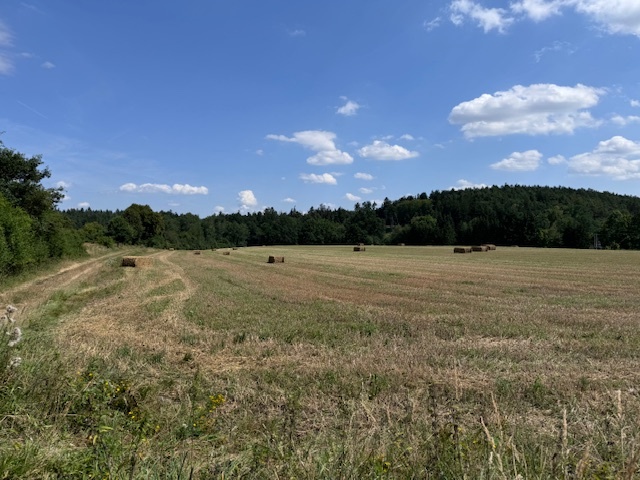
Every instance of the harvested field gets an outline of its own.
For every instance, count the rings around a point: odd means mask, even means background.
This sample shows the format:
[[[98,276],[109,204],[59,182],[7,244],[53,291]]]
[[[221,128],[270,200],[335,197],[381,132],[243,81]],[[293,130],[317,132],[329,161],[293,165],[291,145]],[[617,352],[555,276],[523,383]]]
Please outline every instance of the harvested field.
[[[99,473],[118,478],[237,478],[543,478],[634,478],[638,476],[636,453],[640,445],[640,332],[638,328],[640,252],[502,248],[488,255],[451,256],[451,247],[369,247],[367,255],[355,256],[346,247],[278,247],[287,258],[287,269],[267,266],[263,247],[249,247],[230,258],[179,251],[158,251],[150,268],[122,269],[113,255],[74,276],[64,274],[68,281],[47,293],[38,297],[37,280],[0,298],[19,307],[26,341],[20,346],[24,369],[5,374],[5,408],[22,412],[1,417],[0,454],[26,466],[16,478],[42,478],[52,464],[63,478],[72,472]],[[14,446],[29,443],[29,455],[18,457]]]

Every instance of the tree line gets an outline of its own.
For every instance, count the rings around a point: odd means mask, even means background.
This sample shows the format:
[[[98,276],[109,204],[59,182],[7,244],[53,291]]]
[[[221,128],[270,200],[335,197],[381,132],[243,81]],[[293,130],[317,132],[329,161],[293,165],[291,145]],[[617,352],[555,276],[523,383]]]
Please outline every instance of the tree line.
[[[0,140],[0,277],[14,274],[52,259],[81,255],[83,241],[110,246],[121,244],[180,249],[202,249],[254,245],[322,245],[364,243],[372,244],[441,245],[470,245],[484,243],[541,247],[640,249],[640,197],[591,190],[536,186],[496,186],[478,189],[435,191],[393,200],[386,198],[380,205],[370,202],[357,203],[352,210],[321,205],[304,212],[292,209],[288,212],[279,212],[272,208],[256,212],[211,215],[203,218],[190,213],[180,214],[169,211],[154,212],[148,205],[133,204],[124,210],[58,209],[64,193],[61,188],[45,188],[41,182],[52,175],[47,168],[42,168],[42,156],[28,157],[7,147]]]
[[[369,202],[357,203],[353,210],[320,206],[303,213],[293,209],[288,212],[278,212],[272,208],[250,213],[217,214],[202,218],[190,213],[180,214],[169,211],[154,212],[149,206],[134,204],[123,211],[100,211],[88,209],[74,209],[63,212],[83,234],[85,240],[106,244],[139,244],[158,248],[199,249],[254,245],[321,245],[363,243],[372,244],[442,245],[490,243],[521,246],[587,248],[595,246],[612,249],[640,249],[640,198],[590,190],[555,187],[505,185],[478,189],[438,191],[403,197],[397,200],[386,199],[379,205]]]

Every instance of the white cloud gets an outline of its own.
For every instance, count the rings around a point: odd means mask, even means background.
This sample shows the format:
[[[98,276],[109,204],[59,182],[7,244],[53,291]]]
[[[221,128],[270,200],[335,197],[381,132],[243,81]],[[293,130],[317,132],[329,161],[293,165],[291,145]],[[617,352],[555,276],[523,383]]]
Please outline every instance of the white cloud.
[[[315,151],[332,150],[337,150],[334,141],[336,134],[332,132],[316,130],[309,130],[307,131],[294,132],[293,137],[288,137],[281,135],[270,134],[266,136],[267,139],[300,144],[304,147]]]
[[[324,165],[342,165],[349,164],[353,163],[353,158],[348,153],[338,150],[327,150],[316,153],[318,154],[312,156],[307,159],[307,163],[311,165],[321,166]]]
[[[90,203],[88,202],[81,202],[77,204],[77,208],[86,209],[90,208]]]
[[[302,29],[296,29],[292,30],[289,30],[287,33],[291,36],[293,37],[306,36],[306,31]]]
[[[473,100],[461,103],[454,107],[449,116],[450,123],[462,125],[462,130],[466,138],[515,134],[539,135],[544,134],[571,134],[576,128],[597,126],[599,122],[593,119],[585,109],[596,105],[604,90],[579,84],[574,87],[560,86],[552,84],[535,84],[528,86],[517,85],[506,91],[499,91],[492,95],[484,94]]]
[[[426,21],[423,22],[423,27],[429,32],[439,27],[441,21],[441,17],[437,17],[429,21],[424,20]]]
[[[540,61],[545,54],[549,52],[565,52],[570,55],[576,52],[576,48],[567,42],[554,41],[552,45],[541,49],[534,52],[534,55],[536,62],[540,62]]]
[[[638,100],[631,100],[630,103],[631,106],[634,107],[640,107],[640,101]]]
[[[362,187],[358,189],[361,194],[365,194],[365,195],[373,193],[373,189],[369,188]]]
[[[131,193],[160,193],[186,195],[195,195],[199,194],[206,195],[208,194],[208,188],[203,186],[199,187],[195,187],[188,184],[175,184],[171,186],[164,184],[154,184],[148,183],[137,185],[134,183],[127,183],[120,186],[120,191]]]
[[[327,172],[323,174],[300,174],[300,178],[306,183],[323,184],[336,185],[337,181],[335,177]]]
[[[456,182],[458,184],[455,186],[453,186],[448,189],[452,190],[476,189],[486,188],[488,186],[485,184],[475,184],[464,179],[461,179]]]
[[[357,112],[361,107],[358,103],[347,99],[346,97],[340,97],[347,102],[342,106],[337,109],[337,113],[341,115],[348,116],[356,116]]]
[[[296,200],[292,198],[288,197],[282,200],[282,201],[286,203],[296,203]]]
[[[317,130],[310,130],[306,131],[295,132],[292,137],[287,137],[283,135],[278,135],[270,134],[266,136],[267,139],[298,144],[308,149],[318,152],[318,154],[312,156],[307,159],[307,163],[312,165],[349,164],[353,162],[353,158],[347,153],[337,149],[335,142],[336,134],[332,132]]]
[[[524,14],[532,20],[536,22],[542,21],[552,16],[561,14],[561,7],[566,4],[566,0],[553,0],[549,1],[545,0],[521,0],[511,4],[512,11],[516,13]]]
[[[640,3],[636,0],[564,0],[567,5],[575,5],[575,9],[579,12],[585,14],[590,17],[602,26],[608,33],[615,34],[629,34],[640,36]]]
[[[47,69],[51,69],[55,68],[55,64],[49,61],[46,61],[41,64],[41,66],[42,68]]]
[[[450,18],[453,23],[458,26],[464,23],[465,17],[468,17],[475,21],[486,33],[494,29],[503,34],[509,26],[514,22],[513,18],[509,16],[507,11],[501,8],[486,8],[471,0],[454,0],[450,6],[451,14]]]
[[[243,190],[238,193],[238,202],[240,205],[242,210],[249,210],[257,206],[258,202],[252,190]]]
[[[10,30],[6,24],[0,20],[0,47],[9,47],[13,45],[13,36]]]
[[[354,178],[362,180],[370,181],[374,179],[374,177],[370,174],[361,172],[357,172],[359,173],[354,174]]]
[[[358,150],[359,155],[364,158],[370,158],[376,160],[388,161],[389,160],[394,161],[403,160],[419,156],[418,152],[410,151],[403,147],[398,145],[390,145],[384,141],[376,140],[370,145],[368,145]]]
[[[354,195],[350,193],[346,193],[345,198],[350,201],[357,202],[361,200],[361,197]]]
[[[257,149],[255,153],[259,156],[262,156],[264,153],[265,152],[261,149]]]
[[[547,162],[551,165],[558,165],[567,163],[567,161],[565,157],[561,155],[557,155],[555,156],[547,158]]]
[[[539,167],[542,154],[536,150],[529,150],[524,152],[514,152],[508,157],[498,162],[491,165],[491,168],[497,170],[502,170],[514,172],[534,171]]]
[[[222,206],[215,206],[214,209],[215,212],[218,213],[223,213],[225,210],[226,209]]]
[[[615,136],[608,140],[600,142],[594,151],[573,156],[569,161],[569,171],[578,174],[598,176],[607,176],[619,180],[640,179],[640,142],[635,142],[620,136]]]
[[[6,55],[0,53],[0,75],[10,75],[14,72],[15,68],[13,63],[11,59]]]
[[[70,187],[71,187],[72,184],[68,182],[64,181],[57,181],[55,185],[56,188],[62,188],[66,189]]]
[[[403,134],[400,138],[400,139],[405,140],[412,141],[416,139],[412,136],[413,135],[408,134]]]
[[[619,115],[614,115],[611,120],[614,124],[621,126],[625,126],[632,123],[640,123],[640,116],[628,116],[624,117]]]

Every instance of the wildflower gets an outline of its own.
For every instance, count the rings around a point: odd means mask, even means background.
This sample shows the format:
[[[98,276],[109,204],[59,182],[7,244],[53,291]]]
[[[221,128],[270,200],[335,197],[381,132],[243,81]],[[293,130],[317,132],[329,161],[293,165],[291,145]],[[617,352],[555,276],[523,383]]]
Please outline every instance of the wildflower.
[[[18,356],[17,357],[13,357],[8,364],[8,367],[11,368],[15,368],[19,366],[22,362],[22,358]]]
[[[22,334],[21,330],[19,327],[15,327],[11,333],[7,332],[10,336],[10,340],[8,344],[9,347],[13,347],[18,344],[21,340]]]

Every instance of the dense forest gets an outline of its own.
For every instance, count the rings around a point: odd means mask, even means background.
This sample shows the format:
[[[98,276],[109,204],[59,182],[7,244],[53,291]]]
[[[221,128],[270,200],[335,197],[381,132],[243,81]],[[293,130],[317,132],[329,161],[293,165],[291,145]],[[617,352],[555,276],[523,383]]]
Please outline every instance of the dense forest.
[[[522,246],[588,248],[595,246],[613,249],[640,249],[640,198],[600,192],[556,187],[505,186],[476,189],[440,191],[404,197],[394,201],[385,198],[381,206],[367,202],[356,204],[354,210],[321,206],[302,213],[294,209],[287,213],[268,208],[263,211],[251,213],[216,214],[202,219],[195,215],[152,210],[147,206],[133,204],[124,211],[69,210],[64,213],[83,234],[85,240],[102,243],[142,244],[159,248],[200,249],[230,246],[265,245],[303,245],[364,243],[371,244],[442,245],[491,243]]]
[[[203,218],[193,214],[179,214],[169,211],[154,212],[149,206],[134,204],[124,210],[108,211],[85,209],[58,210],[63,193],[60,189],[45,188],[41,182],[50,176],[50,171],[42,166],[41,156],[28,158],[0,143],[0,276],[13,274],[52,259],[82,254],[82,242],[92,242],[111,247],[118,244],[139,245],[161,248],[194,249],[255,245],[318,245],[363,243],[372,244],[441,245],[469,245],[482,243],[543,247],[640,249],[640,198],[590,190],[535,186],[498,186],[476,189],[437,191],[383,201],[381,205],[365,202],[356,204],[353,210],[327,208],[324,204],[303,213],[294,209],[288,212],[278,212],[273,208],[251,213],[218,214]]]

